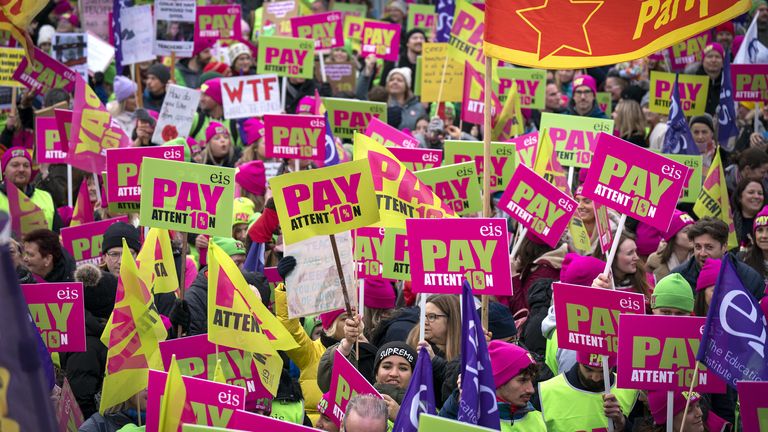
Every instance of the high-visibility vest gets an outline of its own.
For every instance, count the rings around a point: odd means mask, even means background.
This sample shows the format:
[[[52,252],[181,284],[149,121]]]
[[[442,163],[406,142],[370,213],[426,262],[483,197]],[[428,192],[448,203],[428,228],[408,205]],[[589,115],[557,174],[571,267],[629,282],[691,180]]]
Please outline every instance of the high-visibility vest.
[[[270,417],[296,424],[303,425],[305,413],[303,401],[291,402],[272,400]]]
[[[537,411],[530,411],[524,415],[521,419],[517,419],[512,422],[505,420],[501,420],[501,432],[546,432],[547,428],[541,412]]]
[[[43,211],[49,229],[53,229],[53,222],[55,207],[52,197],[48,192],[35,187],[32,197],[29,197],[32,202]],[[0,193],[0,210],[4,211],[10,215],[9,207],[9,203],[7,195],[3,193]]]

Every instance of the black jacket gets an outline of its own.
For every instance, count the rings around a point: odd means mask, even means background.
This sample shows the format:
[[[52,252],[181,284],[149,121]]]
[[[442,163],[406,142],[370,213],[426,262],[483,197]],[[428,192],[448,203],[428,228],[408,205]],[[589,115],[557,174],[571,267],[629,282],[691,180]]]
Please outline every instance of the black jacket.
[[[105,371],[107,356],[107,347],[99,340],[108,320],[95,316],[86,309],[85,314],[86,336],[86,352],[64,352],[60,353],[61,366],[71,386],[72,390],[85,418],[89,417],[98,411],[98,405],[95,399],[95,395],[100,392]]]
[[[739,277],[745,287],[756,299],[760,300],[764,294],[765,283],[763,277],[753,269],[742,261],[736,260],[733,255],[728,255],[734,264]],[[695,294],[696,283],[701,269],[695,259],[695,257],[691,257],[681,265],[671,270],[671,273],[680,273],[686,280]]]
[[[554,280],[545,278],[535,281],[531,286],[528,293],[529,314],[528,318],[522,328],[521,335],[521,341],[533,352],[543,357],[545,354],[547,339],[542,335],[541,326],[542,322],[547,316],[549,307],[552,300],[552,283]]]
[[[371,337],[371,343],[379,348],[386,343],[396,341],[405,342],[411,329],[419,323],[419,307],[407,307],[399,310],[390,318],[381,322],[373,331]]]
[[[185,296],[185,300],[189,306],[190,314],[190,326],[188,335],[190,336],[207,333],[207,288],[208,283],[207,272],[207,267],[203,267],[199,272],[196,278],[187,290]]]
[[[74,274],[76,267],[74,259],[67,251],[62,248],[62,258],[55,261],[52,270],[44,276],[45,281],[50,283],[61,282],[74,282]]]

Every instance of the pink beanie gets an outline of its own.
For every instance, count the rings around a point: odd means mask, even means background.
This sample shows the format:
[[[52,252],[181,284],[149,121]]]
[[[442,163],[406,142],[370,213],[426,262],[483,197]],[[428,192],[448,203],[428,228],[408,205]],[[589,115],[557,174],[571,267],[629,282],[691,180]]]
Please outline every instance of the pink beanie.
[[[243,127],[245,138],[245,145],[247,146],[251,145],[257,141],[265,135],[265,130],[264,123],[257,119],[253,118],[247,120],[243,123]]]
[[[219,134],[225,134],[229,137],[229,132],[226,127],[224,127],[221,123],[215,122],[211,122],[206,129],[205,136],[206,134],[206,144],[211,141],[213,137]]]
[[[572,86],[574,91],[581,86],[586,86],[596,95],[597,91],[597,87],[595,79],[589,75],[581,75],[573,79],[573,84]]]
[[[662,238],[662,232],[655,228],[643,222],[637,224],[636,233],[636,242],[638,255],[647,256],[657,251],[659,245]]]
[[[668,242],[674,238],[678,232],[687,226],[691,225],[695,222],[692,217],[685,212],[679,210],[675,210],[672,220],[668,229],[666,233],[664,234],[663,239]]]
[[[717,281],[721,267],[721,260],[708,258],[706,261],[699,274],[696,285],[696,292],[699,292],[707,288],[715,285]]]
[[[496,389],[498,389],[516,376],[524,369],[534,363],[533,359],[528,351],[516,345],[498,340],[492,340],[488,345],[488,349],[490,357],[494,382]]]
[[[297,105],[296,114],[305,114],[303,113],[313,114],[314,109],[315,105],[315,101],[314,97],[306,96],[302,97]]]
[[[587,366],[594,367],[602,367],[602,363],[604,355],[597,354],[593,354],[582,351],[577,351],[577,363]],[[616,356],[608,356],[608,367],[612,368],[616,366]]]
[[[661,390],[649,390],[647,393],[649,411],[650,409],[655,425],[662,425],[666,424],[667,418],[667,391]],[[687,398],[692,403],[700,399],[700,395],[696,392],[692,392],[688,398],[688,392],[675,391],[673,398],[673,416],[684,410]]]
[[[259,160],[255,160],[246,163],[240,166],[235,176],[236,182],[245,190],[255,195],[260,196],[265,194],[266,190],[266,179],[264,163]]]
[[[605,262],[594,257],[588,256],[583,256],[573,253],[567,253],[563,261],[560,276],[561,282],[571,284],[586,286],[590,286],[594,280],[605,269]]]
[[[578,179],[580,184],[582,184],[585,182],[588,175],[589,169],[587,168],[582,168],[579,170]]]
[[[756,216],[753,225],[753,231],[756,231],[758,227],[768,226],[768,206],[765,206]]]
[[[364,304],[366,307],[378,309],[391,309],[395,308],[396,297],[395,292],[390,282],[382,280],[368,279],[364,279],[364,287],[365,291],[364,296]]]
[[[333,311],[327,312],[319,315],[323,329],[328,330],[333,324],[337,318],[345,312],[345,309],[338,309]]]
[[[721,58],[725,58],[724,49],[721,44],[720,44],[716,42],[711,42],[705,47],[704,51],[704,55],[707,55],[709,52],[714,51],[720,54]]]
[[[21,147],[16,146],[10,148],[4,152],[0,161],[0,169],[3,175],[6,167],[10,160],[17,157],[21,157],[25,158],[29,161],[30,165],[33,163],[32,157],[28,149]]]
[[[221,86],[221,78],[215,78],[210,80],[209,80],[202,84],[200,90],[201,88],[202,93],[208,96],[218,103],[219,105],[223,105],[223,102]]]

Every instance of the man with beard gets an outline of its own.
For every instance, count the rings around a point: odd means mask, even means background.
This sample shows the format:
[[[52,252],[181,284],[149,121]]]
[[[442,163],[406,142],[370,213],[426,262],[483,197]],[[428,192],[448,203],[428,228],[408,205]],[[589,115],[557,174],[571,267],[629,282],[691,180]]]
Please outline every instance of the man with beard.
[[[423,43],[426,42],[426,36],[423,29],[415,28],[408,31],[405,37],[405,47],[401,51],[397,62],[385,62],[381,76],[380,85],[386,87],[386,81],[389,73],[392,69],[406,67],[411,70],[411,76],[416,77],[416,68],[417,58],[422,55]],[[411,87],[411,91],[415,90],[415,80],[412,80]]]
[[[191,58],[180,59],[177,63],[175,69],[175,80],[178,84],[193,89],[200,87],[200,78],[203,73],[205,66],[211,61],[212,56],[210,47],[197,47]]]
[[[638,394],[637,390],[620,389],[615,387],[615,374],[611,374],[611,393],[603,394],[605,390],[602,365],[603,356],[577,352],[577,363],[568,371],[549,380],[539,383],[538,400],[533,400],[533,405],[540,409],[549,432],[571,432],[577,430],[605,430],[608,425],[608,419],[612,419],[616,432],[629,430],[627,419],[635,404]],[[609,369],[615,365],[615,358],[609,358]]]
[[[229,132],[233,143],[238,149],[243,147],[236,121],[231,119],[224,119],[223,101],[221,85],[221,78],[215,78],[207,81],[200,86],[201,94],[199,105],[199,112],[195,114],[191,130],[189,136],[195,139],[199,143],[206,143],[206,130],[211,121],[215,121],[225,126]]]
[[[534,393],[534,380],[538,373],[538,368],[529,352],[523,348],[516,345],[498,340],[492,340],[488,346],[496,392],[497,401],[501,422],[501,431],[505,432],[516,431],[546,431],[547,427],[540,411],[536,411],[530,401]]]

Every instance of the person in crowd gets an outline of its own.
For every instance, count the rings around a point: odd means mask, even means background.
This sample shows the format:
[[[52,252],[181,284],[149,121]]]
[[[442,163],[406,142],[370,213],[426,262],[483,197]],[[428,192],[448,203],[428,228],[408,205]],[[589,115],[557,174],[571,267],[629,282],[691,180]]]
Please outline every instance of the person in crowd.
[[[659,281],[655,287],[651,299],[652,315],[679,316],[690,316],[694,308],[694,297],[686,280],[679,274],[670,274]]]
[[[709,77],[709,90],[707,94],[707,100],[705,108],[705,112],[711,116],[715,117],[717,115],[716,110],[720,100],[720,94],[725,52],[722,45],[716,42],[711,42],[703,49],[703,58],[700,67],[695,72],[696,75],[703,75]]]
[[[663,243],[660,249],[649,256],[646,262],[646,266],[649,272],[652,272],[656,280],[660,280],[669,274],[671,269],[676,267],[691,257],[693,252],[693,245],[688,237],[688,231],[690,226],[696,222],[686,213],[675,209],[668,231],[662,237]]]
[[[240,155],[240,150],[234,146],[228,128],[217,122],[211,121],[206,129],[206,145],[202,152],[200,157],[203,164],[224,167],[233,168]]]
[[[605,91],[609,93],[611,97],[611,101],[614,107],[617,108],[618,104],[622,97],[622,94],[630,85],[629,81],[621,76],[618,70],[612,68],[608,73],[604,85]]]
[[[255,204],[249,199],[242,196],[235,198],[233,205],[233,212],[232,235],[233,238],[245,244],[247,237],[247,231],[249,222],[255,211]]]
[[[509,299],[509,307],[513,314],[517,314],[522,311],[527,311],[529,307],[527,300],[530,287],[539,279],[546,278],[558,280],[560,276],[560,270],[564,258],[568,250],[567,244],[563,243],[553,249],[529,231],[522,241],[516,259],[513,263],[513,285],[520,288],[513,291],[513,295]]]
[[[754,220],[752,233],[753,239],[751,246],[739,254],[739,260],[744,262],[766,279],[768,279],[768,266],[765,264],[768,259],[768,205],[757,214]]]
[[[146,414],[148,394],[146,388],[124,402],[113,407],[107,408],[102,416],[98,411],[93,414],[82,424],[78,430],[80,432],[96,432],[126,430],[132,425],[146,424]]]
[[[264,163],[260,160],[252,160],[239,166],[235,176],[235,180],[241,189],[241,196],[251,200],[254,204],[254,211],[260,213],[263,211],[265,203],[266,183],[266,173]]]
[[[564,112],[562,97],[562,92],[554,79],[549,79],[546,81],[545,96],[545,106],[543,110],[531,110],[531,120],[537,128],[540,128],[541,113],[546,112],[559,114]]]
[[[388,429],[388,407],[385,401],[373,395],[358,395],[351,398],[347,406],[343,424],[342,432],[386,432]]]
[[[714,156],[716,146],[714,140],[715,134],[713,117],[706,113],[702,115],[691,117],[689,124],[690,130],[699,152],[703,157],[703,172],[707,172]]]
[[[195,44],[195,49],[191,58],[180,58],[177,62],[174,69],[175,81],[178,84],[192,89],[199,88],[201,84],[200,80],[202,75],[205,71],[206,66],[212,61],[212,56],[210,47],[198,44]]]
[[[137,85],[133,81],[126,77],[122,76],[116,76],[114,82],[114,91],[115,99],[107,104],[107,109],[115,120],[117,121],[128,137],[132,136],[135,127],[134,118],[134,113],[137,108],[137,99],[136,101]]]
[[[390,318],[395,308],[397,294],[390,281],[363,278],[364,290],[364,311],[363,320],[365,327],[364,334],[368,340],[373,340],[373,332],[380,326],[382,322]]]
[[[576,214],[581,220],[590,239],[590,248],[589,253],[594,253],[599,247],[598,231],[596,228],[596,221],[594,205],[592,199],[588,198],[583,195],[583,188],[580,184],[573,195],[578,205]],[[607,213],[609,225],[613,233],[618,223],[618,217],[610,209]],[[568,243],[568,251],[574,251],[577,249],[573,238],[570,233],[566,236]],[[582,169],[579,174],[580,179],[586,179],[586,169]]]
[[[733,41],[736,34],[735,32],[734,25],[732,21],[727,21],[715,27],[713,32],[715,37],[714,38],[715,42],[719,43],[725,51],[731,53],[731,58],[735,54],[733,50]]]
[[[757,180],[751,180],[746,178],[741,180],[734,191],[731,205],[733,216],[733,220],[735,231],[739,245],[746,247],[754,243],[752,236],[752,230],[755,218],[766,203],[765,190],[761,181]]]
[[[170,79],[170,71],[164,64],[156,63],[148,67],[146,84],[143,96],[143,107],[149,110],[160,112],[166,93],[166,87]]]
[[[391,70],[397,68],[406,68],[410,69],[412,77],[416,77],[416,67],[417,59],[422,53],[423,43],[426,42],[426,34],[421,28],[413,28],[406,33],[405,37],[406,43],[401,53],[397,62],[384,62],[382,73],[382,78],[379,85],[386,87],[387,83],[386,77],[388,77]],[[415,91],[415,79],[408,85],[412,91]]]
[[[674,392],[673,401],[673,430],[677,432],[703,432],[707,430],[700,404],[700,394],[693,392],[689,397],[687,392],[679,392]],[[648,391],[647,397],[648,401],[648,407],[651,413],[652,420],[652,424],[647,425],[641,430],[647,432],[662,432],[668,430],[667,425],[667,412],[668,406],[667,391]],[[686,416],[683,416],[686,405],[686,399],[688,402],[688,410]],[[681,427],[684,421],[685,427]]]
[[[339,432],[342,419],[338,417],[334,409],[334,405],[331,393],[324,393],[317,405],[317,411],[319,412],[319,416],[314,425],[315,428],[328,432]]]
[[[256,68],[254,59],[250,48],[245,43],[236,43],[228,47],[227,54],[231,71],[236,75],[256,75]]]
[[[388,106],[396,108],[401,112],[401,121],[397,128],[410,130],[415,129],[417,119],[425,115],[426,112],[418,97],[414,95],[411,89],[412,85],[412,77],[410,68],[396,68],[389,71],[386,80],[386,88],[388,96]]]
[[[641,100],[641,108],[649,130],[647,141],[647,145],[650,150],[660,151],[662,150],[667,129],[668,129],[666,116],[658,113],[652,112],[650,109],[650,93],[646,93]]]
[[[573,81],[576,74],[576,71],[572,69],[561,69],[555,71],[554,77],[553,77],[559,88],[562,95],[566,100],[570,100],[573,95]]]
[[[262,161],[267,161],[265,154],[265,147],[264,143],[265,135],[264,123],[254,118],[246,120],[243,124],[244,142],[245,148],[241,157],[238,166],[248,162],[257,160]]]
[[[0,186],[0,210],[9,213],[8,190],[9,185],[13,185],[41,210],[48,225],[48,228],[58,233],[63,224],[59,215],[56,211],[53,199],[50,193],[32,185],[33,174],[32,167],[33,159],[29,150],[21,147],[12,147],[4,152],[0,161],[0,170],[3,176],[3,182]]]
[[[644,264],[639,258],[635,241],[635,236],[627,231],[623,231],[619,241],[619,245],[611,268],[613,279],[616,289],[641,294],[645,297],[646,307],[646,311],[650,312],[651,294],[652,289],[649,283]],[[601,275],[600,281],[601,281],[600,287],[610,289],[611,285],[610,279],[605,275]],[[595,255],[602,255],[597,250]],[[606,276],[605,280],[602,276]]]
[[[734,196],[736,188],[740,181],[747,179],[757,181],[763,184],[764,189],[767,185],[766,175],[768,174],[768,153],[763,149],[751,147],[740,153],[732,153],[731,158],[736,161],[725,169],[726,180],[729,196]]]
[[[195,114],[189,136],[192,137],[200,143],[207,143],[209,137],[207,136],[208,128],[212,122],[216,122],[225,127],[229,133],[231,144],[238,148],[242,147],[238,126],[236,121],[224,118],[223,102],[221,84],[221,78],[215,78],[202,83],[200,87],[201,95],[199,105],[199,112]]]
[[[696,285],[696,294],[694,308],[694,314],[697,316],[706,317],[708,312],[711,301],[720,271],[721,267],[721,260],[713,259],[707,259],[698,277]]]
[[[620,138],[642,147],[647,147],[646,140],[646,121],[639,103],[632,99],[624,98],[619,100],[612,114],[615,124],[615,130]]]
[[[33,275],[38,282],[46,282],[50,283],[59,282],[72,282],[74,278],[75,264],[74,260],[68,252],[62,247],[57,234],[50,230],[44,229],[38,229],[25,235],[23,240],[24,254],[23,260],[25,265]]]
[[[152,146],[157,145],[152,140],[159,113],[156,111],[139,108],[135,110],[134,115],[135,120],[134,129],[132,134],[133,146],[136,147]]]
[[[595,79],[589,75],[580,75],[573,79],[572,88],[573,86],[573,96],[566,110],[567,114],[571,115],[598,118],[607,118],[606,114],[600,109],[596,101],[597,85]]]

